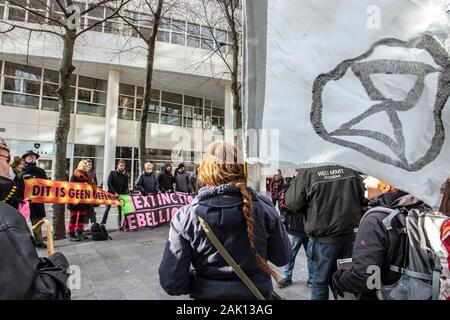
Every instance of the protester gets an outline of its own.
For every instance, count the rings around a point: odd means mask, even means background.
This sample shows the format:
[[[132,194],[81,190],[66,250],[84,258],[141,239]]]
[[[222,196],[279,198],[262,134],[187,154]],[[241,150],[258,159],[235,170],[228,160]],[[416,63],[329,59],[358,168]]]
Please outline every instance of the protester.
[[[19,190],[14,182],[15,176],[13,169],[9,166],[10,156],[9,148],[3,138],[0,137],[0,202],[6,203],[12,206],[16,209],[18,209],[20,201],[24,198],[20,196]]]
[[[140,191],[142,195],[153,194],[157,194],[159,189],[159,185],[158,180],[153,171],[153,164],[149,162],[148,162],[144,165],[145,169],[145,172],[141,174],[136,183],[136,189]]]
[[[333,275],[333,287],[341,297],[343,292],[354,293],[358,298],[363,300],[370,299],[377,299],[375,290],[370,290],[367,284],[368,278],[373,274],[367,271],[370,266],[379,266],[381,272],[380,276],[382,285],[390,285],[396,283],[402,274],[390,271],[390,265],[399,266],[403,266],[406,258],[406,241],[407,237],[400,236],[400,233],[395,233],[395,237],[390,237],[387,229],[383,223],[384,219],[387,217],[386,213],[375,211],[364,216],[359,227],[352,256],[352,267],[348,270],[340,269]],[[390,188],[385,188],[382,195],[369,202],[369,207],[381,207],[393,209],[397,209],[404,208],[408,209],[421,208],[424,202],[404,192],[388,186]],[[400,223],[396,218],[392,222],[392,228],[395,230],[400,229]]]
[[[174,177],[175,183],[175,191],[192,194],[192,187],[190,183],[190,178],[189,174],[185,171],[185,167],[183,163],[178,166],[178,174]]]
[[[30,150],[25,153],[21,158],[25,161],[24,174],[24,178],[31,178],[48,179],[45,170],[37,166],[37,161],[40,157],[39,155]],[[33,226],[40,222],[40,221],[46,217],[45,207],[44,203],[30,203],[30,219]],[[46,244],[43,240],[42,235],[40,230],[34,232],[37,247],[42,247],[46,248]]]
[[[198,174],[198,170],[199,166],[197,164],[195,167],[195,171],[194,173],[190,175],[190,183],[192,187],[192,195],[194,195],[194,196],[198,194],[199,187],[200,187],[197,180]]]
[[[117,168],[115,171],[111,171],[108,177],[108,192],[112,193],[116,198],[120,195],[124,195],[128,194],[129,190],[128,180],[129,178],[126,172],[126,165],[125,161],[121,160],[117,164]],[[106,225],[108,216],[111,206],[107,205],[102,218],[101,225]],[[117,206],[118,212],[118,225],[120,229],[122,222],[122,215],[121,206]]]
[[[284,276],[279,284],[279,288],[284,288],[292,284],[292,279],[296,256],[303,245],[305,252],[307,255],[307,285],[312,287],[313,267],[310,255],[308,251],[309,236],[305,233],[303,219],[305,214],[299,213],[294,213],[288,209],[285,200],[285,194],[291,185],[286,179],[286,183],[284,187],[283,191],[280,195],[279,206],[281,215],[284,220],[284,224],[286,228],[288,235],[292,245],[293,255],[292,260],[283,268]]]
[[[273,177],[270,183],[270,190],[272,201],[275,207],[279,199],[280,195],[283,190],[285,182],[280,169],[278,169],[276,174]]]
[[[200,300],[255,299],[253,294],[228,265],[207,237],[199,222],[199,217],[205,220],[224,247],[243,270],[266,299],[270,299],[273,290],[271,276],[278,280],[278,275],[268,264],[267,260],[278,266],[282,266],[292,259],[292,249],[286,232],[281,220],[269,199],[255,192],[247,186],[247,178],[244,161],[240,152],[232,145],[217,141],[209,148],[199,168],[198,181],[204,186],[191,204],[181,208],[171,221],[168,241],[159,270],[160,282],[163,289],[170,295],[181,295],[190,294],[191,298]]]
[[[15,156],[11,165],[11,167],[14,173],[14,182],[18,190],[17,192],[19,200],[23,200],[24,199],[25,189],[25,185],[23,177],[24,163],[23,159],[17,156]]]
[[[86,159],[88,160],[85,160],[88,166],[87,168],[88,172],[87,173],[90,178],[91,178],[91,182],[97,187],[98,186],[98,182],[96,174],[95,169],[93,169],[93,164],[91,159]],[[89,205],[89,208],[88,213],[85,218],[85,223],[87,224],[91,223],[92,224],[97,222],[95,209],[95,205]],[[85,233],[87,234],[85,235],[89,235],[91,232],[89,228],[88,227]]]
[[[353,170],[338,166],[323,166],[321,167],[303,169],[301,174],[292,183],[286,194],[286,203],[290,211],[299,214],[304,213],[304,224],[306,233],[311,237],[312,247],[311,256],[314,266],[312,291],[311,300],[328,300],[330,281],[333,273],[336,268],[337,260],[351,257],[356,229],[361,218],[364,201],[364,186],[362,178]]]
[[[172,173],[172,166],[169,162],[162,168],[162,172],[159,174],[158,179],[159,187],[161,192],[165,192],[168,191],[173,192],[174,190],[173,183],[174,185],[174,177]]]
[[[68,204],[67,207],[70,211],[70,217],[68,227],[68,233],[70,241],[80,241],[87,238],[84,232],[85,218],[89,213],[91,205],[87,204]],[[78,166],[73,175],[70,179],[70,182],[82,183],[86,183],[92,186],[95,191],[96,186],[92,178],[88,175],[89,166],[88,162],[83,160],[79,162]]]
[[[450,215],[450,177],[449,177],[443,187],[443,196],[441,204],[440,209],[439,211],[445,214]]]

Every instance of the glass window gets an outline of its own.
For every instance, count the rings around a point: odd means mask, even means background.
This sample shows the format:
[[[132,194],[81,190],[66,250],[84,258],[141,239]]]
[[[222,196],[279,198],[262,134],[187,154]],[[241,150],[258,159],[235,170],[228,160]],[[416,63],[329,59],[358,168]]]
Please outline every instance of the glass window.
[[[119,107],[131,109],[135,108],[134,107],[134,98],[125,96],[119,96]]]
[[[130,147],[116,147],[116,158],[132,159],[132,148]]]
[[[216,40],[219,42],[225,42],[223,43],[227,42],[227,31],[216,29]]]
[[[9,62],[5,62],[5,74],[8,75],[25,78],[32,80],[39,81],[41,78],[41,72],[42,72],[41,68],[23,65]]]
[[[165,113],[177,115],[181,115],[182,113],[182,107],[179,105],[172,104],[164,102],[163,102],[161,106],[161,113]]]
[[[158,114],[159,110],[159,101],[157,101],[151,100],[151,102],[149,106],[149,111],[153,112],[157,112]]]
[[[29,7],[35,9],[46,10],[47,8],[47,1],[45,0],[29,0]]]
[[[146,121],[153,123],[159,123],[159,113],[149,112],[148,116],[148,120]]]
[[[106,104],[106,94],[105,92],[93,91],[93,102],[96,103],[102,104]]]
[[[203,39],[202,38],[201,44],[201,48],[204,49],[209,50],[213,50],[214,48],[214,42],[213,40]]]
[[[92,91],[88,90],[80,89],[78,89],[78,100],[80,101],[91,102],[91,95]]]
[[[224,117],[224,109],[212,108],[212,115],[215,116]]]
[[[82,76],[80,74],[79,79],[79,87],[87,88],[92,89],[104,91],[108,90],[107,89],[107,81],[99,79]]]
[[[193,109],[192,107],[184,106],[184,116],[191,117],[193,117]]]
[[[105,105],[98,105],[89,103],[79,102],[77,104],[77,113],[80,114],[96,116],[105,117],[106,108]]]
[[[28,22],[31,23],[41,24],[45,24],[46,19],[45,16],[45,12],[35,12],[38,14],[31,13],[33,12],[28,12]]]
[[[185,32],[186,30],[186,23],[185,21],[177,20],[173,20],[172,23],[172,31],[179,32]]]
[[[166,18],[162,18],[160,24],[159,28],[165,30],[170,30],[170,24],[171,26],[170,19]]]
[[[24,9],[22,9],[15,7],[9,7],[9,20],[24,22],[25,20],[25,13],[26,13]]]
[[[199,107],[202,107],[202,99],[190,96],[186,96],[185,94],[184,99],[184,104],[187,105]]]
[[[102,146],[91,145],[79,144],[75,144],[74,149],[74,156],[78,157],[91,158],[103,158],[104,154],[104,147]]]
[[[213,32],[213,29],[205,26],[202,26],[201,29],[201,35],[203,38],[207,38],[211,39],[214,37],[211,35],[215,34]]]
[[[175,44],[184,45],[185,45],[185,34],[175,33],[173,31],[171,39],[171,43]]]
[[[55,84],[48,83],[44,83],[43,86],[43,96],[53,97],[57,97],[57,91],[59,86]]]
[[[200,25],[195,24],[191,23],[187,23],[187,32],[189,35],[198,36],[200,35]]]
[[[23,93],[33,94],[36,95],[40,95],[40,82],[34,81],[24,80],[23,83]]]
[[[16,79],[5,77],[4,84],[4,90],[11,91],[21,92],[21,81],[20,79]]]
[[[119,86],[119,93],[122,94],[130,96],[134,96],[135,94],[135,86],[127,84],[122,84],[122,82]]]
[[[103,32],[103,23],[100,23],[98,22],[102,20],[98,20],[89,18],[87,23],[87,27],[95,26],[91,28],[90,31]]]
[[[118,117],[119,119],[128,120],[133,120],[133,109],[128,108],[124,107],[126,108],[119,108]]]
[[[5,105],[10,106],[27,108],[34,109],[38,109],[39,105],[39,98],[38,96],[34,96],[26,95],[15,93],[11,93],[3,92],[2,99],[2,104]]]
[[[88,14],[89,17],[104,18],[104,7],[100,6],[90,11]]]
[[[49,98],[43,97],[42,100],[42,110],[53,111],[58,111],[59,109],[58,100],[56,99]],[[73,112],[73,110],[71,107],[71,112]]]
[[[187,46],[197,48],[199,48],[200,44],[200,39],[196,37],[191,36],[187,36]]]
[[[180,94],[173,93],[165,91],[162,91],[162,101],[182,104],[182,100],[183,96]]]
[[[151,26],[153,26],[153,16],[142,13],[140,13],[138,18],[140,23],[140,25]]]
[[[105,33],[118,34],[120,31],[121,27],[121,23],[117,21],[106,21],[104,24],[104,31]]]
[[[59,72],[57,71],[46,69],[44,69],[44,81],[55,83],[59,83]]]
[[[165,124],[177,126],[181,126],[181,117],[179,116],[169,115],[161,114],[161,124]]]
[[[152,30],[153,30],[152,28],[140,26],[139,28],[138,26],[138,29],[141,33],[143,36],[145,40],[150,39],[150,38],[152,34]]]
[[[159,30],[157,36],[157,40],[160,41],[165,42],[169,42],[170,37],[170,33],[166,31],[163,31]]]
[[[4,18],[4,7],[2,6],[0,6],[0,20],[3,20]]]

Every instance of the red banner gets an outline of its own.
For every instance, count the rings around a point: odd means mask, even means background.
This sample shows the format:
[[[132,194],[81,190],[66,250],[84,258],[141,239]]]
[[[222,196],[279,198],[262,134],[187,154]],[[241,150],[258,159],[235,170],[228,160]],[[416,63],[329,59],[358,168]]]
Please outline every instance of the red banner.
[[[93,187],[85,183],[77,183],[57,181],[41,179],[27,179],[25,182],[25,197],[36,203],[74,204],[88,204],[99,205],[103,204],[110,205],[120,205],[120,201],[111,194],[103,190],[98,188],[94,191]]]

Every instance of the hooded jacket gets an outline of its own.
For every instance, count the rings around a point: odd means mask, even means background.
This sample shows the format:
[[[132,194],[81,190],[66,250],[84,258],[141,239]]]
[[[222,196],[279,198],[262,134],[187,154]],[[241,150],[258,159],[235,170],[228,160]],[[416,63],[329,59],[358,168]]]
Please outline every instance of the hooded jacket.
[[[406,255],[406,237],[402,237],[395,232],[394,242],[391,242],[388,232],[383,222],[387,215],[381,212],[373,212],[364,216],[359,227],[352,256],[352,267],[348,270],[339,269],[333,276],[333,287],[340,292],[348,292],[362,295],[361,299],[376,299],[375,291],[369,289],[367,285],[367,281],[371,273],[366,272],[370,266],[376,266],[380,267],[381,273],[381,280],[384,285],[389,285],[395,283],[400,278],[401,274],[393,272],[388,269],[390,265],[402,266]],[[423,202],[412,196],[401,191],[391,193],[387,193],[382,195],[375,200],[370,202],[368,206],[377,207],[384,207],[393,209],[404,208],[410,209],[417,208],[423,205]],[[392,226],[395,231],[400,227],[399,221],[395,218],[392,222]],[[396,254],[392,257],[388,257],[388,249]]]
[[[179,172],[178,173],[175,177],[174,179],[175,181],[175,191],[177,191],[185,193],[192,193],[192,187],[190,181],[190,176],[185,170],[183,173]]]
[[[24,300],[32,299],[45,300],[70,299],[71,294],[66,284],[68,279],[67,270],[69,264],[64,256],[60,253],[56,253],[48,258],[39,258],[36,251],[33,237],[23,216],[14,208],[6,204],[0,203],[0,250],[1,254],[0,265],[0,300]]]
[[[169,164],[169,162],[168,164],[162,168],[162,172],[159,174],[158,179],[159,187],[161,192],[169,191],[174,189],[173,185],[174,183],[174,177],[171,171],[167,171],[167,166],[173,167]]]
[[[145,172],[141,174],[136,183],[136,188],[144,195],[146,194],[158,192],[159,186],[158,180],[154,173],[153,172],[149,173]]]
[[[334,165],[303,169],[301,174],[291,182],[291,185],[286,193],[286,203],[289,209],[294,213],[304,213],[304,224],[306,233],[320,242],[325,243],[335,243],[344,240],[353,240],[355,231],[359,224],[362,214],[362,210],[365,200],[364,193],[365,189],[362,178],[353,170],[339,166]]]
[[[197,215],[201,216],[210,226],[212,230],[222,244],[265,297],[269,300],[273,290],[271,278],[256,263],[255,255],[250,247],[247,232],[247,224],[242,212],[243,203],[242,196],[238,189],[229,185],[225,185],[213,188],[206,187],[199,190],[199,195],[194,199],[193,203],[180,209],[172,219],[170,226],[169,237],[159,270],[160,282],[163,289],[170,295],[183,295],[190,294],[192,299],[208,300],[243,299],[251,300],[256,298],[225,261],[207,237],[200,224]],[[285,229],[277,212],[268,198],[257,194],[249,188],[252,197],[254,224],[254,231],[257,251],[264,258],[278,266],[282,266],[288,263],[292,257],[291,245]],[[189,270],[192,263],[193,269]]]

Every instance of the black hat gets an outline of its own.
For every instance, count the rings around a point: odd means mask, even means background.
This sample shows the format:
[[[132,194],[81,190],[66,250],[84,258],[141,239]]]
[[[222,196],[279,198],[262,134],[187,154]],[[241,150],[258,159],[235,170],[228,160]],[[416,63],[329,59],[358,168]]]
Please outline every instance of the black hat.
[[[30,155],[35,155],[37,161],[38,158],[39,160],[40,155],[36,153],[31,150],[27,151],[23,156],[22,154],[22,159],[26,160],[25,159],[26,157]]]

